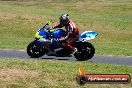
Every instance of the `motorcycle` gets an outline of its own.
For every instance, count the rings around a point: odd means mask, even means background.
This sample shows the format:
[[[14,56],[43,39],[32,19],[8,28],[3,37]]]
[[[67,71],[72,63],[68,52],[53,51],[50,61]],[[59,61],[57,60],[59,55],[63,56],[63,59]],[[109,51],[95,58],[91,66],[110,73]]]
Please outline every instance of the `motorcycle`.
[[[49,21],[50,22],[47,22],[45,26],[39,29],[35,35],[35,39],[27,46],[27,53],[30,57],[34,58],[38,58],[41,57],[46,54],[48,55],[50,51],[52,51],[53,49],[53,51],[56,55],[57,56],[63,57],[71,55],[70,54],[69,52],[68,54],[68,50],[67,48],[63,48],[60,42],[58,42],[58,39],[65,35],[66,32],[62,29],[49,29],[47,30],[46,26],[49,26],[53,23]],[[95,54],[95,50],[94,46],[88,41],[95,39],[98,34],[97,32],[90,31],[86,31],[81,34],[80,35],[78,41],[77,41],[73,44],[72,45],[72,46],[77,48],[77,50],[74,54],[74,57],[79,61],[83,61],[91,59],[94,55]]]

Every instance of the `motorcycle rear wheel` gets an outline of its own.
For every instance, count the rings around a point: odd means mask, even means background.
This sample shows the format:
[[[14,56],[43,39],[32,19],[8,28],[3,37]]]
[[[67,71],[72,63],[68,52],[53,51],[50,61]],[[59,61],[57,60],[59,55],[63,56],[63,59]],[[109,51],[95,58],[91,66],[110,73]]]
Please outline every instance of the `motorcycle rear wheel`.
[[[94,55],[95,54],[95,50],[94,46],[90,43],[86,42],[81,42],[77,44],[77,47],[78,51],[74,54],[75,58],[79,61],[83,61],[91,59]]]

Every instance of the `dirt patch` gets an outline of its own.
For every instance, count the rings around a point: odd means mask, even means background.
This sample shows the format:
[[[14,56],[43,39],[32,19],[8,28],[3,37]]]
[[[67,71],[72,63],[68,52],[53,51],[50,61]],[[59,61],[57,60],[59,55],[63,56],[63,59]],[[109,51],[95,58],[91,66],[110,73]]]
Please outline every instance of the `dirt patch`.
[[[0,12],[0,18],[4,20],[8,20],[6,19],[10,20],[15,19],[20,19],[18,20],[23,19],[33,19],[37,20],[38,19],[42,19],[43,17],[43,19],[47,17],[43,15],[27,14],[20,14],[10,13]]]
[[[40,74],[36,71],[34,71],[19,69],[13,69],[3,68],[5,69],[0,69],[0,81],[4,81],[9,82],[13,81],[17,78],[19,77],[23,79],[26,79],[28,77],[36,77]]]
[[[0,20],[6,20],[9,19],[7,20],[12,19],[16,18],[17,14],[6,13],[4,12],[0,12]]]
[[[41,15],[31,14],[25,14],[20,16],[25,19],[26,19],[30,20],[28,19],[40,20],[46,18],[46,16],[45,15]]]

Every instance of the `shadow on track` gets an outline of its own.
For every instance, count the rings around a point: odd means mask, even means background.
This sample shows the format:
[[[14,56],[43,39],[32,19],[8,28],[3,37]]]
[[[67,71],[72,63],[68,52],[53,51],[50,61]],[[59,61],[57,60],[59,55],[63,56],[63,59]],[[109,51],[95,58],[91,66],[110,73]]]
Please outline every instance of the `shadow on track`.
[[[50,58],[40,58],[42,59],[51,60],[55,59],[53,60],[70,60],[68,59],[64,59],[60,58],[62,59]]]
[[[50,56],[45,56],[39,59],[51,60],[59,60],[70,61],[72,59],[68,57],[62,57]]]

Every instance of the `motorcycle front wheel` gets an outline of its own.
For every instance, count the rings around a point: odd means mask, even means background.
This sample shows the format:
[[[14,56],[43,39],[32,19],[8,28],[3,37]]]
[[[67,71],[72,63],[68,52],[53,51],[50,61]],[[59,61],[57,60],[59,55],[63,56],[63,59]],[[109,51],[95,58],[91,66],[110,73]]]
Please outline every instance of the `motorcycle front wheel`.
[[[41,45],[41,47],[39,43],[35,42],[31,42],[27,47],[27,53],[30,57],[34,58],[38,58],[44,55],[45,54],[45,50],[44,46]]]

